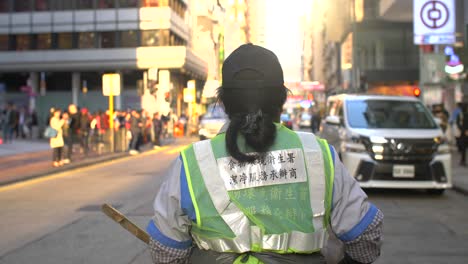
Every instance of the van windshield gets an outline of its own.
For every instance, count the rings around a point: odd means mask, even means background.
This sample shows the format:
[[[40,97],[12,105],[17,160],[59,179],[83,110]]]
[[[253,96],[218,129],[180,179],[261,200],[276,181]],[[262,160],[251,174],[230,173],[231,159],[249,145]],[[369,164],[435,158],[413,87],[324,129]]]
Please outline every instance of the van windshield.
[[[370,128],[393,129],[399,128],[404,129],[434,129],[438,127],[431,115],[423,104],[419,102],[413,101],[381,100],[370,100],[351,100],[346,102],[346,110],[349,126],[356,128]]]
[[[218,105],[209,105],[207,111],[203,117],[205,119],[223,119],[227,118],[227,115],[222,107]]]

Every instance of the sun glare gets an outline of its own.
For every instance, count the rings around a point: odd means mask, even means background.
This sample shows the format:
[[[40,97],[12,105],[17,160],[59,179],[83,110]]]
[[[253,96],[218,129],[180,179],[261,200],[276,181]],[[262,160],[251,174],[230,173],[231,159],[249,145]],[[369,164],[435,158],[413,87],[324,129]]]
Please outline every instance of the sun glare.
[[[287,2],[278,0],[271,1],[265,1],[266,9],[266,18],[265,47],[276,53],[283,67],[285,78],[288,81],[300,81],[301,77],[301,60],[303,36],[303,25],[301,25],[301,20],[311,12],[311,1],[305,0],[292,0]]]

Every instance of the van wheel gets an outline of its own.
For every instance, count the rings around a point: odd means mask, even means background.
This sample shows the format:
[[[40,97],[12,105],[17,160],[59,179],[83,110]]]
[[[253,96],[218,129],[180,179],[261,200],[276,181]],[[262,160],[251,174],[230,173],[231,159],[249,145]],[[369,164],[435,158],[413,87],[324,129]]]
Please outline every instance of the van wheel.
[[[445,191],[445,189],[428,189],[427,192],[432,195],[443,195]]]

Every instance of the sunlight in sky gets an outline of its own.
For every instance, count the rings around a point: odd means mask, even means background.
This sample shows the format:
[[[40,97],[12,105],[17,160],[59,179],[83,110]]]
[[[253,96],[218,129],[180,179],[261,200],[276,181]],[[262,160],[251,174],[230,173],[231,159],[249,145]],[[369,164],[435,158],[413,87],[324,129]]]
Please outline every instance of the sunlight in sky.
[[[285,81],[301,81],[301,61],[303,34],[301,22],[301,17],[311,13],[311,0],[291,0],[287,1],[275,0],[265,0],[266,12],[265,47],[273,51],[278,57],[283,68]]]

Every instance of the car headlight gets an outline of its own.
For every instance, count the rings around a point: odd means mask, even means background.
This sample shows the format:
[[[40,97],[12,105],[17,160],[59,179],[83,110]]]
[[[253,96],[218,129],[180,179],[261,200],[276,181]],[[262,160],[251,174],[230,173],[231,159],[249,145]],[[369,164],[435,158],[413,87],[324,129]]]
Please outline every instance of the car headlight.
[[[342,141],[341,148],[341,152],[347,152],[362,153],[366,152],[366,148],[360,136],[360,135],[349,133],[344,133],[344,140]]]

